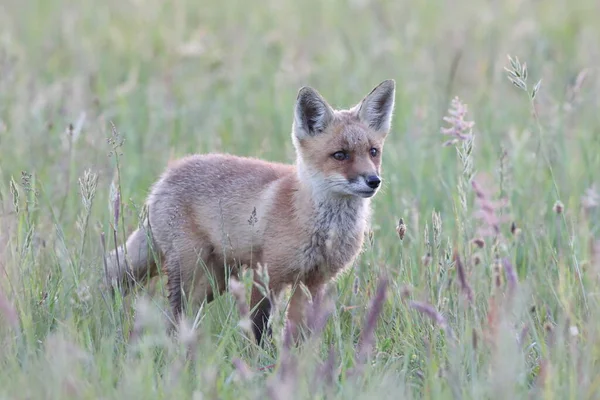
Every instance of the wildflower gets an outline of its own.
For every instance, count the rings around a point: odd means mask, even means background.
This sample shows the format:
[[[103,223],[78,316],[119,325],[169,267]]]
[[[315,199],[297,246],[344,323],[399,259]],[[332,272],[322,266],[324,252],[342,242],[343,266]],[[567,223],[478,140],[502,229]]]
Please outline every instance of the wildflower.
[[[441,132],[443,135],[447,135],[451,137],[451,139],[444,143],[444,146],[449,146],[457,143],[461,141],[466,141],[473,138],[472,129],[475,123],[472,121],[466,121],[465,118],[468,110],[467,105],[462,103],[458,97],[455,97],[452,101],[449,109],[448,110],[448,115],[442,119],[451,125],[446,128],[441,128]]]
[[[337,374],[335,350],[334,346],[331,346],[329,350],[327,358],[316,370],[315,381],[317,382],[321,382],[327,387],[333,384]]]
[[[507,221],[507,216],[499,216],[498,211],[503,208],[506,207],[507,203],[506,199],[502,199],[498,201],[491,200],[489,195],[479,184],[476,180],[472,180],[471,184],[475,192],[476,198],[479,208],[475,214],[475,217],[483,221],[485,227],[480,230],[480,234],[483,236],[492,236],[495,238],[499,238],[502,236],[500,226],[502,223]]]
[[[432,305],[424,302],[416,301],[411,301],[408,305],[412,308],[428,317],[442,329],[452,336],[452,331],[448,324],[446,320]]]
[[[381,277],[379,282],[375,296],[372,301],[370,309],[367,315],[364,327],[359,342],[357,352],[357,359],[363,361],[367,354],[371,349],[374,339],[374,333],[377,321],[382,311],[384,302],[386,297],[388,282],[387,278]]]

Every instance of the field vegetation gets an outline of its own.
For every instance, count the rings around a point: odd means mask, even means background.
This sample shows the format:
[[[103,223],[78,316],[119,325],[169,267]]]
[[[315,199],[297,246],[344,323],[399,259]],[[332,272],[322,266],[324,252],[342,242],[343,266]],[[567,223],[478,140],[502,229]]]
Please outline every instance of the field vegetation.
[[[600,194],[600,23],[600,3],[596,0],[416,1],[394,0],[264,1],[118,0],[3,0],[0,5],[0,399],[128,398],[215,399],[527,398],[586,399],[600,397]],[[222,295],[196,315],[189,314],[178,335],[169,336],[165,330],[163,281],[136,291],[135,296],[113,298],[100,288],[104,278],[103,254],[138,226],[148,189],[171,160],[193,152],[225,152],[285,162],[295,161],[290,135],[294,100],[301,85],[314,86],[334,107],[350,107],[382,80],[392,78],[397,84],[395,117],[383,156],[383,188],[373,201],[374,217],[365,248],[353,270],[342,276],[311,312],[312,338],[298,350],[282,339],[282,306],[275,312],[273,343],[265,348],[257,347],[244,324],[251,277],[245,274],[233,294]]]

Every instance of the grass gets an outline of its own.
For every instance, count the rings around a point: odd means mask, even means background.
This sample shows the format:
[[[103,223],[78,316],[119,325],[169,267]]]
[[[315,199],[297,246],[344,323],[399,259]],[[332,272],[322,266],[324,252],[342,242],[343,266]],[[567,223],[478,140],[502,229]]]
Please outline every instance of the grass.
[[[9,0],[0,5],[0,398],[378,398],[598,398],[600,358],[598,287],[600,275],[600,231],[597,188],[600,182],[599,62],[597,17],[600,11],[597,0],[429,2],[351,0],[242,2],[237,0],[195,2],[188,0],[105,1]],[[103,277],[102,245],[113,248],[114,206],[118,205],[117,241],[136,228],[145,195],[169,160],[193,152],[221,151],[289,162],[295,160],[290,138],[293,104],[299,86],[312,85],[337,107],[351,106],[379,82],[392,77],[397,82],[395,120],[384,153],[384,187],[374,200],[373,233],[354,269],[339,280],[332,290],[330,307],[316,306],[315,317],[330,312],[321,333],[299,351],[288,347],[276,334],[273,348],[257,349],[242,327],[234,296],[222,295],[176,338],[166,336],[160,310],[166,306],[159,284],[156,295],[112,300],[97,288]],[[447,110],[454,104],[472,126],[473,139],[444,146]],[[398,238],[397,225],[402,217],[404,238]],[[280,313],[274,321],[276,333],[281,327]],[[542,80],[534,100],[530,92]],[[507,54],[521,62],[511,66]]]

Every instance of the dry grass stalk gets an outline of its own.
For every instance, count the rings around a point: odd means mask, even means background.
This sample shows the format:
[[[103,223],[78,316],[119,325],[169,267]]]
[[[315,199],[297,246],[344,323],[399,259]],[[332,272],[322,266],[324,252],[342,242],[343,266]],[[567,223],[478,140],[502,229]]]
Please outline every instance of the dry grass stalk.
[[[453,259],[456,267],[460,285],[461,290],[470,303],[474,302],[473,301],[473,291],[471,287],[468,282],[464,265],[457,250],[455,248],[453,255]]]

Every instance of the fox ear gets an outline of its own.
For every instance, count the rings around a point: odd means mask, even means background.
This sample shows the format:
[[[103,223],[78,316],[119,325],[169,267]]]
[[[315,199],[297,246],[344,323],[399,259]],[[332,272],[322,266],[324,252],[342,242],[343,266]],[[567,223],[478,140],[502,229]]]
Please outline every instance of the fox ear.
[[[381,83],[370,92],[362,101],[359,106],[358,116],[361,121],[377,132],[387,135],[391,127],[392,116],[394,108],[395,98],[395,80],[386,80]]]
[[[308,87],[302,87],[298,93],[295,107],[294,124],[293,129],[295,136],[299,139],[315,136],[322,132],[333,119],[333,110],[318,92],[312,88]]]

